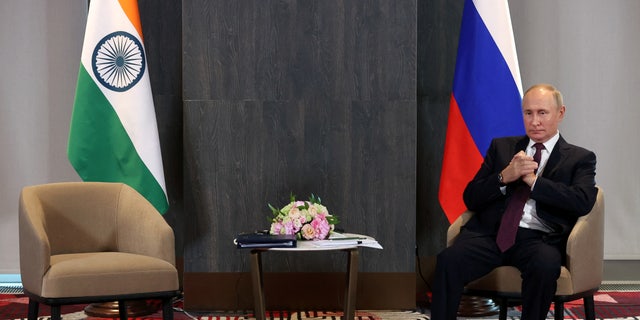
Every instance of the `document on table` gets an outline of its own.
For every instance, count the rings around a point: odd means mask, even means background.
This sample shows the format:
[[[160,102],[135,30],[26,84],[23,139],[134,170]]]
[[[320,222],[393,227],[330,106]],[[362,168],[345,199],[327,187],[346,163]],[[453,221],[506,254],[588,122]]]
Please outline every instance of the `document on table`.
[[[353,246],[357,246],[368,247],[378,249],[384,249],[374,238],[368,236],[357,234],[340,233],[332,232],[329,238],[330,239],[322,240],[311,241],[311,244],[318,247],[330,247]]]

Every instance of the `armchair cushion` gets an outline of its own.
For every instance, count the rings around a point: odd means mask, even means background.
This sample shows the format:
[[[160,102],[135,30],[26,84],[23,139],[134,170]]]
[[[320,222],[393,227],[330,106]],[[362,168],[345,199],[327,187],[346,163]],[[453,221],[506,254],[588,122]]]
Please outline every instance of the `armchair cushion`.
[[[177,280],[174,267],[166,261],[157,258],[135,254],[115,252],[100,252],[96,253],[82,253],[54,255],[51,259],[51,268],[44,276],[41,296],[51,298],[129,294],[134,294],[144,292],[150,292],[169,291],[177,289]]]

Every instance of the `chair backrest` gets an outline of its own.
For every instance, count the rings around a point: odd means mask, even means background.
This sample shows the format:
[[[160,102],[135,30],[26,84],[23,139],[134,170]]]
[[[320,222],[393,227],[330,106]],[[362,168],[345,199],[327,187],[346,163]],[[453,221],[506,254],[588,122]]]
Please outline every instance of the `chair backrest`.
[[[90,252],[103,251],[117,251],[117,222],[120,193],[124,185],[119,183],[65,182],[30,186],[23,188],[20,201],[20,208],[21,214],[27,215],[34,225],[41,225],[42,236],[46,236],[48,240],[51,254]]]

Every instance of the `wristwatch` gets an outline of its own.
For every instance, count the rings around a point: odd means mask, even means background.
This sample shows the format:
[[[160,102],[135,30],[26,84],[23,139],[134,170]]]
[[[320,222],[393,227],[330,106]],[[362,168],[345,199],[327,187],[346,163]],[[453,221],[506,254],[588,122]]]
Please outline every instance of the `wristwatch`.
[[[499,184],[501,187],[506,186],[506,185],[503,180],[503,176],[501,172],[499,173],[498,174],[498,180]]]

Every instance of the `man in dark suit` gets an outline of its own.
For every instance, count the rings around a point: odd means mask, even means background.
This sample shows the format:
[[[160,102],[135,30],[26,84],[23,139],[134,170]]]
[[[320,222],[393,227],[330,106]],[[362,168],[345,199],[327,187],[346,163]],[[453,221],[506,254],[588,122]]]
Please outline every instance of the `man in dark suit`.
[[[522,106],[526,136],[499,138],[493,140],[478,172],[466,187],[463,196],[467,208],[476,213],[462,229],[455,243],[438,254],[434,277],[431,315],[433,320],[455,319],[464,286],[468,283],[488,273],[497,266],[508,265],[517,267],[522,272],[523,320],[545,319],[554,295],[564,256],[568,235],[579,217],[588,213],[595,203],[597,192],[595,181],[596,156],[593,152],[566,142],[559,133],[558,128],[566,113],[561,94],[555,87],[545,84],[532,85],[525,93]],[[509,201],[524,191],[524,196],[520,206],[513,224],[515,238],[510,242],[501,229],[506,229],[507,208],[518,201]]]

